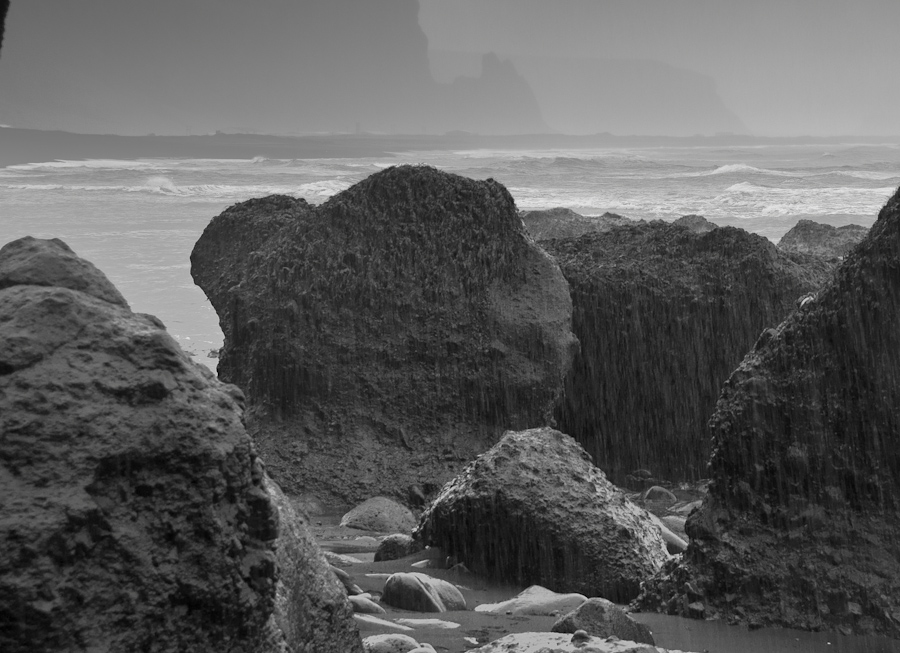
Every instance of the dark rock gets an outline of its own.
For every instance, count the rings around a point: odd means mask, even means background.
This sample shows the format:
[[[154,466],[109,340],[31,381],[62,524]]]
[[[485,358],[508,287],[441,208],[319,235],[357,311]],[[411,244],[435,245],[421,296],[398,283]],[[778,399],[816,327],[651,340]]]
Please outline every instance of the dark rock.
[[[338,505],[351,505],[376,493],[403,497],[410,486],[447,481],[459,460],[470,460],[494,443],[505,427],[523,428],[548,421],[578,343],[571,332],[571,304],[566,283],[555,263],[526,236],[509,192],[495,181],[474,181],[423,166],[400,166],[377,173],[316,208],[293,198],[276,196],[232,206],[209,224],[192,252],[192,274],[218,312],[225,337],[218,368],[220,377],[243,387],[251,403],[249,425],[272,474],[287,490],[311,492]]]
[[[192,363],[154,317],[132,313],[110,282],[94,266],[77,258],[63,242],[25,238],[0,248],[0,432],[3,436],[0,467],[0,613],[0,649],[5,651],[110,650],[274,651],[301,643],[274,623],[280,589],[276,547],[291,546],[283,531],[279,536],[279,506],[272,503],[262,467],[242,423],[243,394],[235,387],[220,383],[206,368]],[[333,618],[315,627],[324,632],[342,625]]]
[[[597,231],[606,231],[615,226],[635,222],[630,219],[617,214],[607,212],[600,216],[583,216],[568,208],[559,207],[541,210],[520,211],[520,215],[529,234],[538,241],[560,238],[576,237],[586,233]]]
[[[866,237],[869,229],[862,226],[853,224],[839,227],[818,223],[811,220],[802,219],[782,237],[778,244],[778,248],[786,252],[813,255],[829,259],[843,259],[861,241]]]
[[[398,533],[386,537],[379,545],[375,553],[374,558],[375,562],[395,560],[414,554],[422,550],[422,544],[415,540],[408,534]]]
[[[701,596],[707,618],[712,610],[734,621],[818,630],[829,629],[860,634],[882,633],[900,639],[900,599],[900,562],[896,544],[900,532],[900,332],[900,191],[885,206],[867,237],[848,255],[834,277],[807,306],[789,316],[766,343],[750,352],[726,382],[710,423],[714,436],[710,489],[700,508],[692,513],[685,526],[691,542],[681,564],[672,563],[647,585],[640,602],[644,606],[686,605],[685,613],[697,613],[694,598]],[[685,595],[686,582],[693,588],[692,597]]]
[[[778,324],[793,309],[796,298],[816,289],[830,277],[831,265],[816,258],[801,266],[764,238],[730,227],[721,227],[701,235],[668,223],[658,222],[617,227],[607,232],[542,243],[559,263],[572,289],[574,329],[582,345],[566,384],[565,396],[555,416],[560,429],[576,438],[614,481],[622,482],[630,469],[649,467],[659,479],[694,480],[704,477],[709,454],[708,420],[722,384],[765,328]]]
[[[574,610],[563,616],[552,625],[551,632],[574,633],[578,631],[585,631],[589,636],[604,637],[616,636],[620,639],[641,643],[656,644],[647,626],[634,620],[623,610],[608,600],[600,598],[591,598]]]
[[[409,509],[386,497],[371,497],[342,516],[340,525],[345,527],[386,533],[397,532],[410,532],[416,524],[415,516]]]
[[[466,602],[459,590],[452,583],[417,572],[400,572],[391,575],[385,583],[381,599],[382,603],[401,609],[422,612],[442,612],[466,609]]]
[[[308,523],[274,482],[266,476],[264,480],[265,486],[278,512],[279,534],[276,543],[277,578],[275,608],[272,619],[284,638],[289,651],[319,651],[331,653],[359,653],[362,649],[360,637],[353,619],[354,607],[350,602],[341,581],[332,572],[336,569],[329,564],[310,533]]]
[[[685,227],[696,233],[705,233],[717,228],[717,226],[702,216],[694,214],[690,214],[681,217],[674,221],[673,224]]]
[[[475,573],[522,585],[539,584],[558,592],[574,592],[621,601],[636,597],[639,583],[654,573],[667,557],[663,541],[649,514],[635,505],[606,480],[602,472],[592,465],[587,454],[572,438],[548,427],[520,432],[507,432],[498,444],[479,457],[443,488],[440,494],[422,516],[414,536],[465,563]]]

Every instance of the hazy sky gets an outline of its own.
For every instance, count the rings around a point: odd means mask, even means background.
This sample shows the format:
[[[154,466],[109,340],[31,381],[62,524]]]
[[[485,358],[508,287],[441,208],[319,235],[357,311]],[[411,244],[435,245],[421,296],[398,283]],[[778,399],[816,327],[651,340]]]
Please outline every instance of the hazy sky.
[[[900,0],[420,0],[416,26],[415,0],[376,0],[157,0],[152,3],[116,0],[12,0],[0,69],[0,122],[10,122],[9,115],[54,127],[70,118],[95,130],[156,131],[175,124],[182,134],[220,124],[224,129],[281,127],[315,104],[322,113],[339,113],[349,129],[367,104],[390,110],[381,81],[418,79],[420,94],[428,83],[427,49],[435,63],[477,75],[481,54],[491,52],[510,57],[533,89],[547,125],[559,131],[604,131],[605,113],[591,123],[590,106],[617,106],[608,119],[619,120],[619,131],[670,133],[745,129],[760,135],[900,134],[900,86],[894,82],[900,57]],[[414,123],[384,127],[395,131],[428,129],[417,117]],[[622,115],[636,115],[642,123],[621,122]],[[633,88],[626,83],[632,72],[640,77]],[[473,53],[470,59],[454,57],[453,53]],[[665,111],[682,114],[665,121]],[[353,93],[365,86],[365,98]]]
[[[776,134],[819,133],[851,133],[865,131],[867,121],[887,121],[893,133],[900,133],[900,92],[895,81],[900,63],[900,0],[452,0],[420,0],[420,21],[432,49],[495,50],[501,54],[653,59],[713,76],[724,101],[753,132]]]

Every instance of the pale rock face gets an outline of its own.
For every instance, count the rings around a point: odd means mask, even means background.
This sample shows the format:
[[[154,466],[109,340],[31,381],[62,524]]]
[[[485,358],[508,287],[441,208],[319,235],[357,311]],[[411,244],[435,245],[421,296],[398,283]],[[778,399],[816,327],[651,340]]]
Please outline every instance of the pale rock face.
[[[656,644],[647,626],[634,620],[619,607],[607,600],[595,597],[584,602],[572,611],[562,617],[553,624],[551,631],[561,633],[573,633],[583,629],[589,636],[603,637],[616,637],[620,639],[649,644]]]
[[[400,572],[391,575],[385,583],[381,599],[383,603],[401,609],[422,612],[444,612],[466,609],[466,602],[460,591],[452,583],[417,572]]]
[[[558,593],[536,585],[528,588],[509,600],[491,604],[482,604],[476,607],[474,611],[516,615],[551,615],[563,614],[575,609],[589,599],[583,595],[576,593]]]
[[[495,446],[472,462],[444,488],[422,516],[414,536],[463,562],[472,572],[515,583],[543,585],[551,590],[603,597],[622,602],[636,597],[640,582],[654,574],[668,557],[660,532],[647,512],[632,503],[592,464],[586,452],[572,438],[548,427],[507,433]]]

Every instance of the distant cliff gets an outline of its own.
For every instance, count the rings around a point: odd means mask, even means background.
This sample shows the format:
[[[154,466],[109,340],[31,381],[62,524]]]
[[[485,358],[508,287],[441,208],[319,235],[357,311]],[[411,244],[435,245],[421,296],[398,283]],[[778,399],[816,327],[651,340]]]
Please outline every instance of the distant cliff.
[[[864,239],[868,232],[868,228],[856,224],[847,225],[837,228],[833,226],[819,223],[810,220],[802,219],[782,237],[778,244],[779,249],[788,252],[794,252],[819,256],[829,259],[840,259],[844,257],[860,242]]]
[[[419,25],[417,0],[362,2],[355,0],[316,0],[299,3],[264,0],[252,4],[203,2],[108,3],[101,0],[87,0],[81,3],[56,5],[52,22],[40,3],[17,3],[14,12],[18,29],[8,35],[0,77],[0,122],[25,127],[99,133],[142,134],[212,133],[217,130],[273,133],[328,132],[442,133],[453,130],[500,134],[548,132],[530,87],[509,62],[486,55],[480,75],[441,85],[430,76],[427,38]]]
[[[540,242],[556,259],[570,285],[573,302],[573,328],[581,343],[557,416],[558,428],[576,438],[611,478],[619,482],[631,471],[643,467],[666,479],[704,478],[710,451],[707,424],[723,382],[766,327],[776,326],[796,305],[797,299],[823,285],[833,267],[818,259],[782,253],[769,240],[732,227],[720,227],[699,235],[686,227],[657,221],[627,225],[574,238]]]
[[[633,223],[630,219],[614,213],[607,212],[600,216],[584,216],[564,207],[555,207],[550,209],[525,211],[520,211],[520,215],[530,235],[536,240],[547,240],[551,239],[575,237],[595,231],[606,231],[617,225]]]

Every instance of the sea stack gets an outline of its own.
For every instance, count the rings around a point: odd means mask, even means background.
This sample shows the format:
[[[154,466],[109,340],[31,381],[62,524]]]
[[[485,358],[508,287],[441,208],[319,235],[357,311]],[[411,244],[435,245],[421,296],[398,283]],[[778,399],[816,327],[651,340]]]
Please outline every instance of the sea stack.
[[[250,427],[274,477],[290,492],[308,492],[343,508],[377,494],[405,498],[411,487],[436,487],[451,477],[460,466],[491,446],[505,429],[547,424],[578,343],[571,331],[571,303],[567,285],[556,263],[526,235],[511,195],[495,180],[475,181],[424,166],[399,166],[378,172],[316,208],[291,197],[275,196],[237,204],[210,222],[192,252],[192,275],[217,310],[226,340],[218,368],[220,377],[243,388],[251,402]]]
[[[722,616],[734,621],[861,634],[877,633],[900,637],[900,442],[900,191],[885,206],[868,235],[845,259],[832,281],[756,345],[726,382],[711,421],[714,447],[710,467],[713,482],[701,508],[689,518],[686,529],[691,541],[681,563],[671,565],[645,589],[641,605],[694,616]]]

